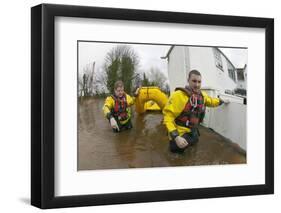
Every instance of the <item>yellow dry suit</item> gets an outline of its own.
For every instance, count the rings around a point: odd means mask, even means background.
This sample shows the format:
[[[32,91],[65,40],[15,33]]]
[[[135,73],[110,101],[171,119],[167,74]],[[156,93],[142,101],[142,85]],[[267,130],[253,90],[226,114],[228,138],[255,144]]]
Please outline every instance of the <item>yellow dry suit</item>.
[[[109,119],[112,117],[114,117],[119,124],[124,125],[130,120],[131,116],[131,111],[130,106],[132,106],[134,104],[135,100],[130,95],[126,94],[124,94],[121,98],[114,95],[112,95],[106,98],[103,108],[104,116]]]
[[[174,139],[178,136],[182,136],[183,134],[191,132],[192,128],[196,128],[204,119],[206,105],[208,107],[214,107],[218,106],[222,103],[219,98],[213,98],[208,96],[206,92],[202,91],[198,94],[194,93],[187,87],[183,88],[176,88],[175,92],[173,92],[163,110],[164,119],[163,121],[168,131],[169,135],[169,139]]]

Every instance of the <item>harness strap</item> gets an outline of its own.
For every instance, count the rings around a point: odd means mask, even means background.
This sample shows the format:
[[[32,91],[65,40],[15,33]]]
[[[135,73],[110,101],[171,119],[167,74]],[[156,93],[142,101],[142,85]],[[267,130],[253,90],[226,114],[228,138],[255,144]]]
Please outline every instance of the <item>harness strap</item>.
[[[197,95],[191,91],[191,89],[187,87],[183,88],[180,87],[175,89],[175,91],[179,90],[184,92],[189,98],[189,100],[186,104],[183,111],[181,113],[175,120],[175,123],[178,125],[187,127],[191,128],[195,125],[196,125],[203,121],[203,120],[205,113],[204,98],[202,93],[201,93]]]
[[[113,94],[112,97],[113,98],[115,102],[114,107],[114,113],[122,112],[126,111],[127,105],[126,95],[123,96],[121,100],[117,97],[116,98]]]
[[[127,102],[126,97],[126,93],[121,99],[121,101],[117,96],[116,98],[113,94],[112,97],[114,99],[115,103],[114,108],[113,107],[112,112],[113,116],[117,118],[119,122],[120,121],[124,121],[128,119]]]

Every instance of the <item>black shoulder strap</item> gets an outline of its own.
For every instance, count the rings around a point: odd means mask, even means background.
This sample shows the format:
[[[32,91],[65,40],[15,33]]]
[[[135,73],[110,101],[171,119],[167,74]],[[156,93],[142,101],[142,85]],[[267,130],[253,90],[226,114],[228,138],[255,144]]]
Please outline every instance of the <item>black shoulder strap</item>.
[[[176,90],[175,91],[179,90],[184,92],[188,97],[191,97],[193,93],[191,93],[193,92],[184,87],[178,87],[174,89]],[[203,96],[201,97],[204,97],[202,92],[200,90],[200,94]]]
[[[118,99],[113,95],[110,96],[116,101]]]
[[[182,87],[179,87],[175,88],[175,91],[179,90],[182,91],[189,97],[193,94],[192,93],[191,91],[186,89],[187,88]]]
[[[115,95],[111,95],[111,96],[114,100],[116,102],[120,102],[120,101]],[[125,104],[127,108],[127,95],[125,92],[124,94]]]

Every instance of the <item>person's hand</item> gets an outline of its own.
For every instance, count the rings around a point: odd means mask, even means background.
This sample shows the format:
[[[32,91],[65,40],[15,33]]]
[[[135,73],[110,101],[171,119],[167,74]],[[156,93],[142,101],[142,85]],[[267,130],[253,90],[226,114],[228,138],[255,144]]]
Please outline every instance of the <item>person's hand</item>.
[[[111,127],[118,130],[119,132],[119,127],[115,119],[116,118],[111,117],[110,119],[110,123]]]
[[[186,148],[184,147],[188,146],[188,142],[182,137],[181,136],[177,136],[175,139],[175,141],[178,147],[181,148]]]
[[[229,104],[230,103],[229,99],[224,99],[220,98],[220,101],[224,104]]]
[[[134,93],[134,96],[138,96],[140,88],[139,86]]]

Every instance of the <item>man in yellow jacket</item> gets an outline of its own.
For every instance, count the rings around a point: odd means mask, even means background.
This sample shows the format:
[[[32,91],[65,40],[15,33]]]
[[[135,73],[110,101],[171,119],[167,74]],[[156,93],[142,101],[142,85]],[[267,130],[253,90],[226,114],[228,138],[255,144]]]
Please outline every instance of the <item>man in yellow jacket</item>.
[[[135,100],[134,98],[124,92],[124,85],[122,81],[116,81],[114,85],[114,94],[106,98],[103,108],[103,112],[105,117],[109,120],[111,126],[114,132],[119,132],[123,130],[130,129],[132,128],[131,115],[131,111],[130,107],[134,104]]]
[[[206,106],[209,107],[216,107],[224,103],[229,103],[229,100],[223,100],[219,98],[213,98],[208,96],[205,92],[200,90],[201,88],[201,76],[200,72],[196,70],[189,71],[188,82],[189,85],[183,88],[176,88],[174,93],[170,96],[169,100],[163,110],[164,118],[164,123],[167,129],[169,134],[170,144],[170,152],[183,153],[186,148],[190,145],[192,145],[198,142],[199,136],[198,126],[203,120],[205,113]]]

